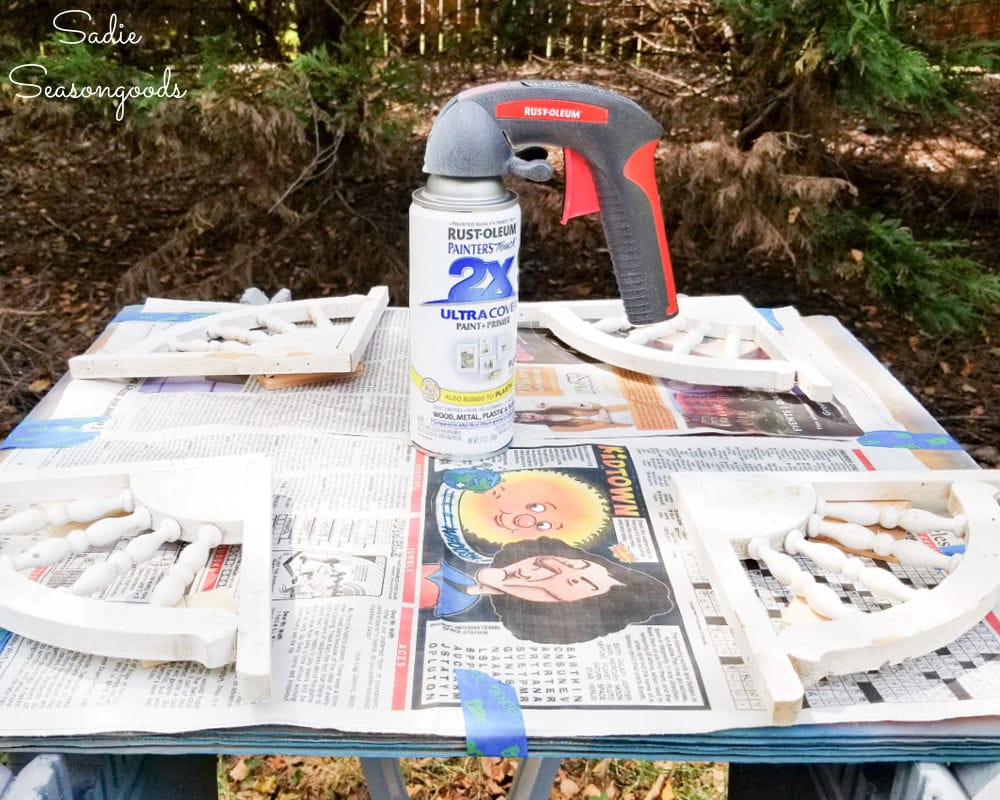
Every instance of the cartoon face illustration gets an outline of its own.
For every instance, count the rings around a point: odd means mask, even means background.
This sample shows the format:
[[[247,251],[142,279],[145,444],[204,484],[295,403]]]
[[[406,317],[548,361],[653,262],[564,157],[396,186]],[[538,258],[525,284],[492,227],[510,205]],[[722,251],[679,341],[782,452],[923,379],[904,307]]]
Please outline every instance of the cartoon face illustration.
[[[282,561],[276,575],[274,587],[276,597],[318,598],[366,595],[377,596],[383,591],[386,568],[384,556],[361,556],[346,554],[314,553],[298,551]]]
[[[320,562],[311,573],[311,579],[316,583],[327,584],[331,586],[339,580],[340,574],[333,565],[327,562]]]
[[[485,594],[504,627],[516,638],[530,641],[554,643],[583,642],[621,630],[628,626],[671,611],[674,607],[669,586],[652,576],[595,553],[568,545],[556,539],[541,537],[504,545],[489,566],[481,567],[465,592]]]
[[[607,593],[612,587],[625,585],[611,575],[607,567],[596,561],[585,558],[570,558],[554,555],[539,555],[522,559],[505,567],[488,567],[477,571],[476,578],[482,593],[501,593],[534,602],[572,602]]]
[[[279,587],[282,593],[305,598],[337,595],[344,576],[337,563],[337,559],[323,560],[299,551],[282,563],[285,573]]]
[[[579,544],[595,538],[608,523],[610,508],[607,500],[594,486],[567,474],[544,470],[523,470],[503,473],[499,483],[485,492],[464,492],[458,503],[458,514],[466,534],[500,544],[546,536],[572,544]]]

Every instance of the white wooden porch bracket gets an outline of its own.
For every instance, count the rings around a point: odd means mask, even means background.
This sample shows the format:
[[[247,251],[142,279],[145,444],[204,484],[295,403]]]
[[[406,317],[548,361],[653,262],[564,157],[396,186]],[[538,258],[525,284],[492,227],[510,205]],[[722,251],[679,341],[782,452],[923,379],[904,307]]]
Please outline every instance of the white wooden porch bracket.
[[[240,694],[249,701],[265,701],[270,697],[271,473],[269,456],[258,455],[96,467],[0,473],[0,509],[9,509],[0,523],[0,627],[45,644],[97,655],[151,661],[195,661],[211,669],[234,663]],[[239,586],[227,607],[175,606],[220,543],[241,546]],[[174,565],[168,568],[145,602],[109,602],[93,596],[131,568],[144,564],[167,542],[185,543]],[[75,584],[56,589],[29,579],[32,571],[119,541],[129,541],[84,571]]]
[[[687,532],[743,654],[759,694],[777,724],[792,723],[802,706],[805,688],[830,675],[875,670],[946,646],[984,618],[1000,600],[1000,470],[846,474],[790,473],[751,476],[741,473],[678,473],[672,477],[672,492]],[[741,561],[750,557],[762,562],[789,592],[813,608],[807,621],[786,623],[778,629],[764,608]],[[865,614],[816,581],[812,573],[837,572],[896,604]],[[942,578],[935,587],[915,589],[900,582],[889,572],[848,554],[860,548],[875,556],[938,571]],[[964,538],[964,555],[946,555],[913,537],[913,533],[947,532]],[[896,535],[848,520],[853,517],[893,527]]]
[[[388,288],[377,285],[364,295],[311,299],[260,306],[246,306],[177,325],[131,346],[112,352],[102,349],[69,359],[70,372],[74,378],[124,378],[185,376],[350,373],[360,366],[362,356],[388,302]]]
[[[547,329],[564,343],[582,353],[610,365],[654,376],[701,385],[722,386],[774,391],[790,391],[796,386],[809,398],[817,402],[830,402],[833,397],[833,385],[793,344],[778,334],[766,319],[743,296],[690,297],[681,295],[678,316],[663,323],[634,327],[629,324],[621,300],[593,300],[519,304],[519,326]],[[717,339],[715,354],[696,354],[691,351],[711,339]],[[769,358],[743,358],[744,353],[760,348]]]

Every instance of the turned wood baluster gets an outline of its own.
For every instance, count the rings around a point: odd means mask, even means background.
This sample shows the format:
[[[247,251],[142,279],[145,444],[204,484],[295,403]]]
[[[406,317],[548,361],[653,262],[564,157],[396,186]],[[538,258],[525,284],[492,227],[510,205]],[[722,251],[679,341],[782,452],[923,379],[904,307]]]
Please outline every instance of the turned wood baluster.
[[[182,597],[186,589],[193,581],[197,573],[206,563],[210,552],[221,543],[222,533],[216,525],[207,524],[200,527],[194,540],[183,549],[177,560],[169,569],[154,589],[150,597],[150,604],[169,607],[176,605]]]
[[[210,338],[215,338],[238,342],[247,345],[251,345],[262,341],[266,341],[269,337],[266,333],[248,328],[243,328],[232,325],[209,324],[205,330],[206,336]]]
[[[618,317],[605,317],[595,321],[591,324],[597,331],[610,334],[625,330],[630,326],[626,315]]]
[[[815,562],[820,568],[830,572],[836,572],[866,588],[877,595],[895,600],[906,601],[914,598],[921,591],[905,584],[889,571],[875,566],[867,565],[858,558],[849,556],[833,545],[810,541],[802,530],[793,530],[786,537],[784,545],[786,552],[792,555],[800,553]]]
[[[963,537],[967,527],[967,518],[960,514],[953,517],[944,517],[922,509],[914,508],[904,509],[861,502],[832,503],[824,500],[818,500],[816,514],[866,526],[877,524],[885,528],[901,528],[913,534],[935,531],[948,531]]]
[[[70,522],[90,522],[111,513],[122,511],[130,512],[134,510],[134,500],[129,489],[107,497],[77,499],[66,503],[49,503],[30,507],[14,514],[0,522],[0,535],[23,535],[41,530],[49,525],[60,526]]]
[[[945,555],[915,540],[896,539],[887,533],[875,533],[862,525],[848,522],[830,522],[817,515],[811,515],[807,525],[807,535],[812,538],[822,535],[835,540],[849,548],[857,550],[871,550],[881,557],[893,556],[902,563],[913,566],[938,568],[950,571],[956,567],[961,558],[961,554]]]
[[[96,521],[86,528],[72,531],[64,537],[53,537],[42,540],[12,558],[14,568],[18,570],[54,564],[73,554],[83,553],[92,548],[110,545],[122,537],[150,527],[152,519],[149,511],[143,507],[137,507],[133,513],[122,517],[109,517]]]
[[[674,345],[671,352],[677,355],[683,355],[690,354],[692,350],[700,344],[708,335],[710,331],[710,326],[704,322],[696,324],[695,328],[686,333],[683,338]]]
[[[684,317],[678,315],[672,319],[658,323],[636,327],[626,335],[626,341],[640,345],[647,344],[651,341],[669,336],[679,331],[685,330],[688,322]],[[627,316],[625,319],[627,324]]]
[[[288,321],[271,314],[262,313],[258,315],[258,323],[266,328],[276,334],[295,334],[300,332],[299,327],[293,322]]]
[[[731,326],[727,328],[723,345],[723,358],[735,359],[740,357],[742,338],[740,334],[740,330],[738,326]]]
[[[321,305],[310,305],[307,309],[307,313],[310,319],[316,328],[329,329],[334,327],[333,323],[324,310]]]
[[[752,558],[763,561],[774,577],[787,587],[796,595],[803,597],[814,611],[824,617],[831,619],[836,619],[860,612],[852,606],[847,604],[828,586],[817,582],[814,576],[802,569],[791,556],[773,549],[765,538],[755,538],[748,543],[748,553]]]
[[[111,554],[107,560],[88,567],[68,589],[71,593],[79,595],[90,595],[107,587],[119,576],[125,574],[139,564],[151,559],[163,544],[177,541],[181,534],[181,526],[173,519],[164,519],[149,533],[135,537],[123,549]]]

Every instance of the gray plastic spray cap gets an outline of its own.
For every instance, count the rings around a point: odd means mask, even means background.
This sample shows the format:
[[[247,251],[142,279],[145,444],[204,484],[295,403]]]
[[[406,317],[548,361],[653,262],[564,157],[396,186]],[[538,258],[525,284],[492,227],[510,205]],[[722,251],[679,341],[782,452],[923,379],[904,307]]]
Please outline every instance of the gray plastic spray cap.
[[[491,177],[512,174],[535,181],[545,181],[552,177],[552,167],[544,159],[524,160],[515,155],[506,137],[497,122],[483,107],[472,101],[459,101],[446,107],[435,121],[427,141],[423,170],[427,174],[459,178]]]
[[[423,169],[430,174],[454,177],[486,177],[503,175],[512,152],[510,145],[496,121],[485,109],[472,101],[459,101],[448,108],[436,119],[428,138]]]

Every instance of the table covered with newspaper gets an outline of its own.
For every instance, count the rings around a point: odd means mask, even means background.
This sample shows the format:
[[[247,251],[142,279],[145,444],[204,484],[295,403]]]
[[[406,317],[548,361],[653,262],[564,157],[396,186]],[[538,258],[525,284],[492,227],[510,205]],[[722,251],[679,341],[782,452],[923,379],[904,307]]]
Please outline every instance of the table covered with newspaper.
[[[515,688],[529,742],[576,742],[593,737],[639,754],[660,739],[682,754],[686,737],[713,731],[735,751],[768,746],[773,730],[671,499],[669,480],[674,471],[850,471],[976,467],[960,448],[929,450],[886,446],[872,431],[942,432],[913,398],[832,318],[801,318],[792,308],[775,310],[774,323],[807,344],[836,389],[833,403],[815,403],[798,394],[699,387],[629,374],[576,356],[539,332],[525,330],[519,342],[515,446],[482,463],[452,463],[417,452],[407,436],[407,311],[390,307],[377,328],[360,374],[313,385],[265,390],[256,379],[65,380],[6,441],[3,471],[258,453],[271,455],[273,471],[272,613],[273,700],[262,705],[242,702],[232,669],[208,669],[189,663],[153,664],[89,656],[43,645],[0,631],[0,746],[32,739],[132,732],[133,743],[212,729],[207,749],[316,750],[326,730],[356,738],[390,736],[397,742],[464,739],[467,726],[456,683],[457,670],[476,670]],[[871,723],[894,721],[901,741],[927,729],[919,722],[933,720],[955,741],[975,729],[959,719],[1000,714],[1000,625],[992,615],[947,648],[876,672],[825,679],[808,691],[798,736],[810,741],[814,723],[859,723],[848,732],[863,739]],[[614,562],[616,581],[635,588],[606,612],[580,614],[570,602],[543,603],[546,612],[527,611],[482,588],[484,577],[544,552],[569,560]],[[99,344],[111,349],[147,336],[194,313],[211,313],[231,306],[151,300],[120,315]],[[239,548],[231,548],[200,575],[194,587],[235,585],[239,575]],[[34,576],[51,586],[64,585],[75,574],[71,558]],[[118,582],[107,590],[109,601],[135,596],[136,588]]]

